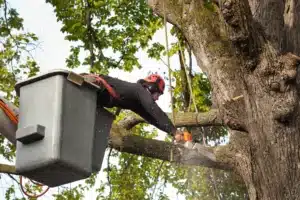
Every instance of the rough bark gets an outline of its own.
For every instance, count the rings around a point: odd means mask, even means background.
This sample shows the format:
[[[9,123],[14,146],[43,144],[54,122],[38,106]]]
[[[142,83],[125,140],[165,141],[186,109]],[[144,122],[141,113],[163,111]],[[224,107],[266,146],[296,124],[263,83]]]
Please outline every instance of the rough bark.
[[[176,113],[175,118],[175,125],[176,127],[197,126],[220,126],[224,125],[224,124],[221,118],[217,109],[213,109],[207,112],[199,113],[186,112],[184,113]],[[125,119],[124,119],[118,123],[122,125],[122,127],[123,127],[128,130],[140,123],[144,123],[146,122],[144,119],[137,115],[132,114],[128,114]],[[173,116],[171,113],[168,113],[169,118],[171,119],[174,124]]]
[[[147,3],[158,14],[162,16],[166,11],[167,19],[181,30],[189,43],[200,67],[207,74],[213,89],[214,104],[218,110],[224,123],[243,131],[236,134],[241,135],[247,134],[247,148],[241,146],[235,150],[237,155],[242,155],[243,162],[235,165],[234,169],[242,176],[248,188],[250,199],[276,200],[293,199],[300,199],[300,180],[299,163],[300,155],[299,151],[300,145],[299,114],[299,89],[300,77],[298,73],[300,58],[294,55],[300,54],[300,35],[296,32],[300,27],[300,2],[293,0],[278,1],[274,0],[222,0],[210,7],[207,6],[207,1],[201,0],[152,0]],[[242,97],[235,101],[231,101],[237,96]]]
[[[282,1],[272,0],[249,0],[249,2],[254,19],[263,27],[268,38],[276,48],[280,51],[284,53],[288,52],[292,52],[298,55],[300,54],[300,37],[299,32],[300,20],[300,2],[296,0],[286,0]]]

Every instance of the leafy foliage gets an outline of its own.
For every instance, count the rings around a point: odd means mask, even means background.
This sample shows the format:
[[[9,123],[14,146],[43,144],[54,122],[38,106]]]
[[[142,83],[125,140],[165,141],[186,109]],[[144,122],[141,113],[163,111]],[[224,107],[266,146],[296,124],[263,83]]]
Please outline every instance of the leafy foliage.
[[[168,199],[164,191],[166,184],[171,180],[176,179],[174,169],[171,164],[160,160],[139,156],[134,155],[126,153],[118,153],[114,151],[113,157],[109,159],[118,158],[117,162],[110,164],[109,168],[104,170],[109,174],[111,181],[111,194],[104,199],[114,200],[113,199],[125,200],[130,199],[143,199],[147,200],[158,199]],[[140,135],[144,137],[152,138],[158,135],[151,130],[147,132],[145,125],[139,125],[133,129],[134,134]],[[105,187],[105,183],[99,187]]]
[[[139,0],[92,0],[73,0],[69,1],[51,0],[46,1],[55,7],[56,18],[63,23],[62,32],[66,34],[66,40],[77,42],[71,49],[71,53],[67,61],[68,67],[73,68],[80,66],[80,64],[90,65],[92,72],[107,74],[110,68],[115,68],[122,69],[126,71],[130,71],[137,67],[141,67],[135,55],[140,48],[145,49],[149,48],[148,44],[156,30],[162,26],[161,19],[153,15],[151,11],[148,7],[145,1]],[[89,56],[85,57],[82,62],[79,58],[80,52],[89,51]],[[156,53],[149,50],[149,54]],[[153,48],[158,48],[155,44]]]
[[[18,100],[15,96],[14,91],[14,87],[16,82],[23,78],[29,77],[35,75],[39,71],[39,67],[36,62],[35,62],[31,53],[37,46],[38,39],[35,34],[28,32],[23,31],[23,19],[19,15],[16,9],[10,7],[9,3],[5,0],[0,0],[0,81],[0,95],[1,95],[17,104]],[[2,136],[0,136],[0,153],[5,159],[9,161],[13,161],[15,154],[15,147],[11,144]],[[5,194],[5,200],[16,199],[15,197],[16,188],[12,185],[7,185],[8,187]]]
[[[37,63],[33,59],[31,52],[36,46],[36,43],[38,39],[33,33],[23,32],[23,19],[19,15],[15,9],[9,7],[9,3],[4,0],[0,0],[0,8],[1,12],[0,19],[0,80],[1,78],[0,87],[0,92],[5,95],[8,100],[14,99],[16,104],[18,99],[14,98],[14,87],[17,81],[22,77],[29,77],[35,75],[39,70]],[[5,158],[11,161],[14,155],[14,148],[11,144],[6,144],[2,135],[0,138],[0,151]]]
[[[35,75],[39,70],[37,63],[33,59],[31,52],[36,47],[36,43],[38,39],[35,34],[26,32],[23,31],[23,19],[19,15],[15,9],[9,7],[9,3],[4,0],[0,0],[0,5],[1,12],[0,19],[0,65],[0,77],[1,81],[0,86],[0,91],[5,92],[7,99],[12,99],[13,95],[12,92],[13,92],[15,83],[22,77],[29,77]]]
[[[210,93],[211,89],[210,84],[207,78],[201,73],[193,75],[192,80],[192,89],[193,89],[191,98],[193,98],[196,102],[197,110],[200,112],[204,112],[209,110],[211,105],[211,100]],[[183,70],[178,70],[173,73],[173,74],[176,79],[176,87],[174,90],[174,99],[175,99],[174,103],[177,110],[184,110],[184,97],[183,92],[186,88],[186,81],[184,81],[181,74],[183,73],[185,77],[185,72],[181,71]],[[195,112],[195,109],[191,101],[189,105],[189,111],[194,112]]]
[[[19,15],[15,9],[9,7],[9,3],[4,0],[0,0],[0,8],[1,12],[0,19],[0,84],[0,92],[5,95],[8,100],[14,99],[16,104],[18,100],[14,98],[14,87],[17,81],[22,77],[29,77],[36,74],[38,72],[39,68],[36,62],[32,59],[31,52],[36,45],[35,43],[38,39],[34,34],[22,31],[23,29],[23,19],[19,17]],[[15,150],[13,145],[9,144],[4,140],[3,136],[0,136],[0,152],[3,156],[5,158],[11,161],[14,156]]]
[[[247,195],[245,192],[245,187],[243,183],[232,173],[219,170],[212,170],[207,168],[197,167],[184,167],[183,171],[186,179],[183,181],[177,181],[173,184],[175,188],[177,188],[180,193],[185,194],[187,200],[200,199],[209,200],[214,199],[229,199],[231,200],[246,199]],[[220,197],[217,198],[216,193]]]
[[[70,52],[70,56],[66,59],[66,63],[69,68],[74,68],[84,65],[89,65],[91,72],[107,74],[109,69],[116,68],[131,72],[136,67],[141,67],[135,54],[141,49],[147,52],[150,58],[160,60],[161,56],[167,54],[171,56],[180,54],[185,59],[182,49],[190,50],[179,29],[172,28],[171,33],[178,38],[178,42],[173,44],[169,52],[165,51],[164,45],[157,43],[150,44],[152,37],[157,30],[162,27],[162,20],[151,12],[145,1],[139,0],[72,0],[68,1],[56,0],[47,0],[55,9],[57,20],[63,23],[61,31],[66,35],[66,39],[73,42]],[[83,199],[84,193],[90,191],[96,186],[97,199],[115,200],[132,199],[154,199],[165,200],[169,199],[165,188],[173,186],[179,194],[185,195],[187,199],[216,199],[216,193],[224,199],[245,199],[245,187],[234,180],[237,178],[231,173],[215,170],[213,174],[208,168],[179,166],[171,163],[145,157],[122,153],[112,150],[109,157],[109,166],[103,170],[108,177],[108,181],[103,181],[98,186],[96,182],[98,174],[93,175],[82,184],[72,188],[63,188],[59,194],[55,194],[54,198],[58,200],[68,199],[73,200]],[[1,81],[0,90],[6,93],[8,99],[13,99],[13,91],[16,81],[21,77],[34,75],[40,69],[30,54],[31,47],[35,47],[37,38],[34,34],[23,32],[23,20],[19,16],[16,10],[8,7],[6,1],[0,0],[0,7],[5,13],[0,19],[0,46],[0,75]],[[196,101],[196,107],[198,111],[203,112],[209,110],[211,105],[209,80],[202,73],[192,74],[191,66],[183,66],[186,61],[180,61],[182,66],[180,70],[174,71],[172,75],[176,81],[176,86],[174,90],[174,106],[177,111],[195,110],[189,97],[194,97]],[[207,127],[209,128],[191,130],[200,136],[196,138],[198,142],[212,141],[216,144],[223,143],[222,139],[226,134],[226,129]],[[144,125],[138,125],[131,131],[135,134],[149,138],[157,137],[157,132]],[[0,142],[0,152],[6,159],[10,160],[14,157],[13,150],[5,144],[3,138]],[[17,188],[9,187],[6,193],[6,199],[11,199]],[[193,93],[188,90],[187,81],[185,77],[189,77],[192,83]],[[124,117],[126,113],[122,112],[118,120]],[[35,192],[39,188],[29,188]],[[86,55],[83,59],[80,55]]]
[[[54,196],[56,200],[80,200],[84,198],[83,192],[84,190],[85,189],[81,186],[76,186],[78,187],[74,187],[70,189],[64,189],[63,191],[58,194],[54,194],[53,196]]]

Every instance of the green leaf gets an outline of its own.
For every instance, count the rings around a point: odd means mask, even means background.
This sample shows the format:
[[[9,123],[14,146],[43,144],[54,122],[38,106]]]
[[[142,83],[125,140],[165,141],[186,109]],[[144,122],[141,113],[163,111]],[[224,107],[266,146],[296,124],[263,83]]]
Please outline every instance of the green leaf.
[[[158,60],[161,58],[161,54],[163,50],[164,52],[165,48],[162,44],[158,43],[154,43],[153,45],[152,43],[152,47],[150,47],[147,51],[149,57]]]
[[[109,0],[111,1],[96,0],[98,1],[91,1],[87,4],[82,1],[74,1],[67,3],[62,3],[58,1],[47,1],[54,6],[57,18],[63,25],[61,30],[66,34],[65,38],[70,41],[82,42],[84,44],[78,48],[89,51],[89,55],[79,61],[71,48],[71,56],[67,60],[67,66],[71,68],[78,67],[78,63],[87,64],[94,63],[95,66],[91,66],[91,71],[99,71],[104,72],[111,68],[118,68],[126,71],[130,71],[141,66],[135,54],[140,47],[146,48],[155,32],[162,26],[161,19],[152,15],[152,13],[145,1]],[[111,48],[115,55],[112,56],[104,53]],[[91,54],[96,55],[91,63]],[[93,48],[90,47],[92,43]]]

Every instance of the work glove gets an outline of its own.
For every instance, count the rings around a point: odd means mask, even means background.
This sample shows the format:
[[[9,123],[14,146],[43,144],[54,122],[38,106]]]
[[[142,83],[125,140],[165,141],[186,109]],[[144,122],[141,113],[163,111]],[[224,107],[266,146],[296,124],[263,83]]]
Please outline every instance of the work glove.
[[[185,131],[185,132],[178,130],[177,130],[174,137],[175,141],[175,143],[183,143],[188,141],[192,141],[192,135],[188,132]]]
[[[175,141],[173,142],[177,143],[181,143],[184,142],[183,132],[179,130],[177,130],[174,136]]]

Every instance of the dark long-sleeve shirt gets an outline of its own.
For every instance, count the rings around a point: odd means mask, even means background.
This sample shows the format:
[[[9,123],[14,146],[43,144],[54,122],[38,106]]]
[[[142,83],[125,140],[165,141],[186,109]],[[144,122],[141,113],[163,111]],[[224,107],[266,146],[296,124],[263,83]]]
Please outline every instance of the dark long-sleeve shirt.
[[[108,107],[118,107],[124,109],[128,109],[138,114],[143,118],[149,123],[153,125],[159,129],[169,134],[170,135],[174,135],[176,131],[175,127],[169,118],[161,108],[157,104],[152,98],[150,93],[139,83],[132,83],[115,78],[109,76],[101,75],[101,76],[116,92],[119,96],[119,98],[114,98],[109,95],[108,91],[99,92],[97,101],[99,106]]]

